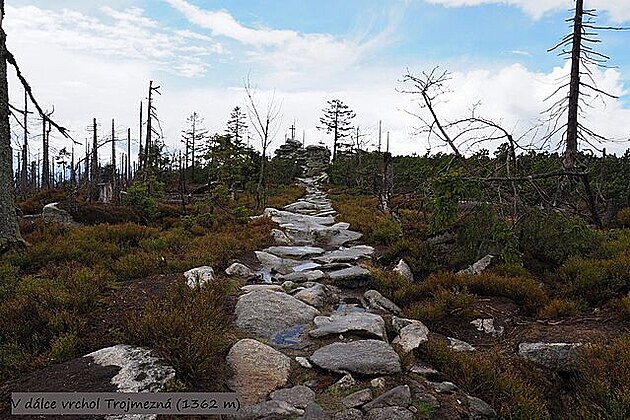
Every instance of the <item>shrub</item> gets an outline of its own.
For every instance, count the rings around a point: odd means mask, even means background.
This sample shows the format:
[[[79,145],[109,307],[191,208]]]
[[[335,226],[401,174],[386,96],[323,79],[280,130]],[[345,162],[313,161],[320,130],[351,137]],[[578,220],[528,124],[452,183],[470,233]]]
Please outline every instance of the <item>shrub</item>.
[[[501,418],[536,419],[547,419],[551,417],[549,404],[546,400],[546,389],[540,384],[533,381],[534,374],[544,379],[544,372],[524,362],[513,360],[499,352],[477,353],[455,352],[444,343],[430,339],[420,351],[421,357],[468,393],[481,398],[495,408]]]
[[[609,344],[583,348],[581,354],[580,371],[581,377],[576,387],[576,403],[572,411],[573,418],[592,418],[625,419],[630,418],[630,336],[626,335]]]
[[[630,284],[630,254],[625,253],[609,260],[584,259],[579,257],[572,258],[565,262],[558,270],[557,274],[559,294],[574,299],[583,299],[594,305],[598,305],[627,289]]]
[[[412,282],[405,278],[394,272],[371,267],[372,274],[375,288],[385,296],[391,299],[401,306],[404,306],[427,295],[427,291],[423,284],[418,282]]]
[[[164,189],[164,185],[155,180],[151,180],[146,182],[134,182],[127,190],[122,202],[130,206],[139,213],[146,219],[150,220],[157,216],[157,206],[156,197],[160,197],[163,193]]]
[[[148,346],[154,349],[171,365],[176,369],[181,378],[187,381],[197,381],[204,378],[211,380],[212,386],[219,390],[226,375],[225,366],[225,357],[230,346],[235,340],[231,319],[231,311],[228,296],[236,291],[226,282],[212,282],[200,290],[191,290],[181,282],[162,299],[149,301],[140,317],[130,317],[126,333],[130,341],[139,345]]]
[[[420,240],[410,239],[404,238],[395,242],[386,249],[381,257],[382,262],[389,265],[396,264],[401,258],[405,260],[410,267],[416,279],[419,280],[433,273],[443,270],[451,265],[451,261],[452,253],[444,250]]]
[[[565,299],[552,299],[543,307],[538,311],[538,316],[542,318],[553,319],[570,316],[578,315],[587,306],[582,302]]]
[[[462,177],[462,172],[459,170],[452,170],[442,174],[438,177],[432,180],[433,193],[433,197],[431,205],[432,211],[429,223],[429,228],[432,233],[438,233],[442,231],[450,229],[455,223],[457,216],[458,203],[466,194],[468,187],[467,183]]]
[[[548,299],[547,293],[535,280],[525,277],[505,277],[494,274],[491,272],[484,272],[477,275],[459,275],[452,273],[442,273],[429,276],[424,282],[424,286],[433,290],[441,288],[448,289],[467,288],[470,292],[481,295],[506,297],[511,299],[516,303],[520,305],[529,313],[535,313]]]
[[[490,254],[500,256],[505,263],[521,263],[521,253],[519,249],[519,241],[517,236],[504,220],[501,219],[494,208],[490,206],[483,205],[478,207],[467,215],[463,216],[458,224],[457,235],[457,242],[461,260],[466,262],[475,261],[485,255]]]
[[[618,225],[622,227],[623,228],[630,228],[630,207],[626,207],[619,211],[616,217]]]
[[[16,203],[17,207],[26,215],[41,214],[44,205],[54,202],[59,202],[65,200],[68,196],[67,192],[53,189],[47,190],[45,189],[28,197],[28,199]]]
[[[125,281],[135,279],[144,278],[161,272],[161,257],[155,253],[139,251],[140,252],[134,252],[123,256],[112,265],[112,270],[118,279]]]
[[[431,329],[437,328],[444,319],[450,314],[456,313],[460,316],[465,317],[472,317],[474,313],[475,296],[471,294],[464,288],[460,290],[456,289],[451,290],[439,289],[433,292],[431,298],[412,304],[405,312],[410,318],[419,320],[426,324]]]
[[[350,223],[352,229],[363,233],[365,241],[369,243],[387,245],[391,244],[401,236],[401,231],[398,222],[391,216],[384,214],[378,210],[376,198],[368,196],[332,195],[334,205],[339,215],[338,219]]]
[[[582,219],[569,217],[554,211],[545,212],[534,210],[523,221],[518,228],[519,241],[523,252],[532,259],[540,261],[544,264],[550,264],[554,266],[558,266],[571,257],[585,255],[592,249],[596,247],[596,235],[586,224]]]
[[[51,348],[48,354],[48,358],[52,361],[59,363],[69,360],[77,356],[78,344],[78,337],[74,334],[71,333],[67,334],[62,334],[56,337],[51,344]]]
[[[9,378],[17,376],[32,364],[32,357],[24,347],[15,342],[11,342],[3,341],[0,345],[0,377],[5,378]]]
[[[624,297],[612,299],[607,305],[616,316],[621,319],[626,321],[630,320],[630,296],[624,296]]]

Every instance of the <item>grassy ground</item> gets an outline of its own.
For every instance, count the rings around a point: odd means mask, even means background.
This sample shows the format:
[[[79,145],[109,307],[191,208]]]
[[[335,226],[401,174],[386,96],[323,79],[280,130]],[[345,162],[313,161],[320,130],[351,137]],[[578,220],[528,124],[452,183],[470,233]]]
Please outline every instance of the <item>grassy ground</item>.
[[[378,255],[371,268],[375,278],[375,287],[402,307],[405,315],[425,322],[434,335],[415,356],[439,369],[444,379],[454,381],[467,392],[488,401],[503,418],[610,418],[621,419],[630,416],[630,230],[622,228],[602,231],[589,230],[581,221],[556,214],[546,215],[532,213],[515,227],[485,209],[460,213],[450,230],[450,240],[437,244],[429,242],[431,213],[421,211],[412,200],[398,202],[398,219],[380,213],[374,197],[346,194],[333,190],[331,196],[340,220],[350,222],[351,228],[363,232],[365,241],[377,247]],[[569,375],[558,375],[515,356],[517,344],[524,341],[568,342],[585,341],[593,344],[582,351],[579,371]],[[470,320],[491,317],[510,326],[501,338],[487,337],[470,326]],[[483,274],[458,276],[452,273],[466,266],[487,253],[497,254],[496,263]],[[443,336],[454,336],[471,342],[479,350],[473,353],[458,353],[451,350],[443,340]],[[410,264],[416,281],[408,281],[390,270],[401,257]]]
[[[268,219],[249,220],[249,214],[256,214],[254,197],[242,195],[235,200],[202,201],[184,211],[164,206],[147,227],[135,223],[101,224],[71,228],[44,222],[24,222],[21,227],[24,238],[29,244],[25,249],[0,256],[0,379],[7,381],[50,364],[63,362],[101,347],[122,342],[147,346],[154,349],[178,370],[178,380],[192,390],[204,384],[205,389],[221,389],[225,374],[220,367],[229,346],[237,337],[231,326],[232,309],[237,288],[225,278],[200,292],[187,290],[181,272],[197,266],[210,264],[219,276],[232,261],[251,251],[263,248],[271,243],[270,231],[274,224]],[[269,204],[279,206],[295,201],[304,191],[296,186],[270,191]],[[33,200],[28,205],[34,208],[39,205]]]

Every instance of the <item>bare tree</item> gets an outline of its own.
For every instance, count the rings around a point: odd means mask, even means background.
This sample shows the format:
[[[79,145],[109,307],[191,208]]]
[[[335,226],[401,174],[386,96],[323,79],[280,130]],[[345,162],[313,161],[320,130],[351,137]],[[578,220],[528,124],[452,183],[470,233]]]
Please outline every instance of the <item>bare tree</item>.
[[[256,91],[252,86],[248,75],[244,82],[244,88],[248,99],[247,106],[250,121],[250,125],[254,130],[259,138],[262,152],[257,189],[257,204],[258,208],[264,207],[266,200],[266,180],[265,173],[266,167],[267,151],[276,134],[280,126],[279,118],[281,107],[277,101],[274,93],[271,98],[267,100],[266,104],[263,108],[255,99]]]
[[[195,171],[197,158],[196,153],[199,149],[200,145],[208,138],[208,130],[203,127],[204,120],[199,115],[197,112],[193,112],[186,120],[187,128],[181,132],[182,138],[181,142],[184,143],[185,148],[183,173],[185,178],[182,179],[184,191],[186,190],[186,178],[189,166],[189,162],[191,162],[190,169],[191,167],[190,176],[192,182],[195,182]]]
[[[584,0],[575,0],[576,4],[573,17],[566,20],[571,25],[572,31],[564,37],[553,47],[549,51],[559,51],[558,55],[567,59],[571,63],[570,74],[567,81],[559,86],[548,99],[560,94],[560,98],[553,103],[546,112],[551,126],[547,138],[562,133],[564,142],[563,167],[568,170],[572,170],[581,165],[578,160],[579,142],[584,143],[596,149],[596,143],[601,143],[607,140],[584,125],[580,122],[585,108],[592,107],[592,103],[596,100],[601,100],[605,97],[616,99],[617,97],[597,88],[593,76],[592,67],[605,67],[609,57],[596,51],[592,45],[602,42],[598,39],[596,30],[624,30],[620,27],[604,27],[595,25],[596,13],[594,9],[584,9]]]

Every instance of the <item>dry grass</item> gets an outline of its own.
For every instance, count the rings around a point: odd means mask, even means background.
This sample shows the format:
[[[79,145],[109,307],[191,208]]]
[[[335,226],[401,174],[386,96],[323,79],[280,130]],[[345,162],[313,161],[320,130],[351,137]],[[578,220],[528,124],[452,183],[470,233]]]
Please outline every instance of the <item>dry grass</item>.
[[[232,308],[226,296],[235,294],[237,289],[226,280],[221,280],[210,284],[200,290],[190,290],[185,284],[181,284],[164,298],[150,301],[138,318],[130,319],[128,328],[125,334],[130,342],[155,349],[171,365],[175,367],[179,377],[189,383],[208,379],[216,392],[222,389],[221,378],[226,378],[225,357],[230,346],[236,339],[231,323]]]
[[[530,419],[551,419],[551,405],[547,400],[544,383],[541,379],[545,377],[543,371],[527,363],[507,357],[499,352],[476,353],[456,352],[452,350],[444,343],[432,339],[420,350],[420,355],[449,379],[453,381],[466,392],[482,399],[494,407],[501,418]]]
[[[630,418],[630,335],[626,335],[609,344],[584,348],[582,352],[580,375],[576,379],[575,388],[577,392],[570,410],[571,418],[624,419]]]
[[[263,248],[271,243],[270,231],[274,225],[269,219],[245,220],[250,209],[237,202],[230,202],[226,209],[213,208],[214,213],[198,214],[200,221],[210,219],[209,223],[192,222],[189,227],[143,226],[133,223],[110,225],[106,224],[69,228],[40,221],[23,225],[22,234],[30,244],[27,248],[0,256],[0,377],[7,379],[54,361],[61,362],[82,353],[88,344],[83,340],[89,333],[88,321],[106,305],[113,304],[103,297],[128,282],[160,274],[179,273],[199,265],[209,265],[219,272],[228,266],[230,261],[249,251]],[[181,367],[185,379],[191,380],[212,374],[212,365],[218,365],[218,356],[231,336],[223,329],[226,313],[219,303],[225,301],[229,289],[214,288],[215,297],[206,293],[177,295],[150,304],[134,330],[139,341],[158,346],[160,334],[167,338],[160,349]],[[302,194],[301,188],[285,188],[279,197],[272,198],[280,206]],[[110,339],[104,337],[102,342],[115,341],[119,333],[112,331]],[[158,328],[162,322],[164,330],[157,334],[148,327]],[[207,356],[207,362],[194,358],[197,353]],[[164,215],[174,218],[178,212],[167,210]],[[173,225],[180,225],[181,217]],[[180,342],[175,338],[181,333]],[[198,315],[202,319],[193,321]]]
[[[552,299],[543,307],[538,312],[538,317],[544,319],[556,319],[565,317],[576,316],[587,307],[583,302],[566,299]]]
[[[369,196],[358,196],[331,194],[331,198],[334,206],[339,215],[336,220],[350,223],[350,228],[357,231],[361,232],[364,236],[363,240],[369,243],[388,245],[393,243],[403,234],[398,223],[393,217],[386,215],[378,210],[377,205],[377,198]]]

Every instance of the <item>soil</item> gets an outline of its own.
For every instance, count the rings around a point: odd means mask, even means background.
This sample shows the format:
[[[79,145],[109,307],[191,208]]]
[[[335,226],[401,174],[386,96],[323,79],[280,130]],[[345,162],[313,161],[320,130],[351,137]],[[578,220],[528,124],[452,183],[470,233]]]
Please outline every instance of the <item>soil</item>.
[[[598,344],[607,343],[630,332],[630,325],[620,320],[605,308],[596,314],[588,313],[552,321],[535,319],[525,316],[519,306],[507,298],[482,296],[478,299],[474,309],[475,317],[464,317],[452,314],[437,328],[431,331],[449,337],[454,337],[467,342],[480,350],[484,348],[500,348],[507,352],[517,352],[518,344],[524,342],[549,342],[585,343]],[[477,327],[470,322],[479,318],[493,318],[495,327],[504,327],[503,334],[495,337],[477,329]]]
[[[99,308],[92,312],[87,321],[88,328],[82,342],[82,354],[120,343],[118,339],[128,320],[138,314],[151,299],[162,297],[179,282],[185,281],[182,274],[160,275],[124,283],[118,288],[109,290],[103,297]],[[0,418],[23,419],[41,418],[45,420],[67,418],[69,416],[10,416],[10,392],[116,392],[116,387],[110,383],[110,379],[119,371],[118,367],[111,366],[105,367],[94,364],[90,358],[77,358],[62,364],[48,366],[13,380],[0,382]],[[82,416],[85,420],[101,418],[103,416]]]

